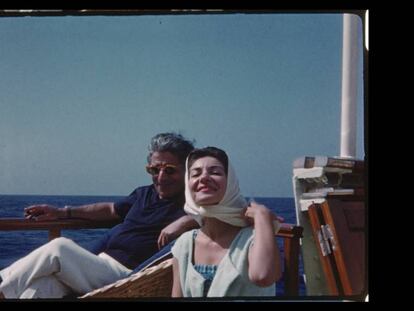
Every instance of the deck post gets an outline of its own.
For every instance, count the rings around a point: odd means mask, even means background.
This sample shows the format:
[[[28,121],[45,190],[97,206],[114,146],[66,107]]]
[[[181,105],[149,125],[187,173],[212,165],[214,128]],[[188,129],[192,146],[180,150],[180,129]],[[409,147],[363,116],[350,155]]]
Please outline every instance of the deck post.
[[[50,228],[48,231],[48,237],[49,241],[50,241],[61,236],[61,230],[58,228]]]
[[[295,296],[299,295],[299,265],[300,245],[299,241],[302,233],[302,228],[298,227],[293,227],[293,236],[290,238],[284,238],[284,268],[285,278],[284,280],[285,296]]]

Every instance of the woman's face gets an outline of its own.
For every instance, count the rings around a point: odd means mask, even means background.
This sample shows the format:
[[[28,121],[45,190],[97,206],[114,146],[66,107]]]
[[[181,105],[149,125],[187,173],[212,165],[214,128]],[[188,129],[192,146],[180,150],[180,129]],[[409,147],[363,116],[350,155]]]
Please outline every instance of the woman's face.
[[[223,198],[226,191],[227,183],[227,178],[223,164],[220,161],[213,157],[208,156],[196,160],[189,169],[189,189],[194,202],[198,205],[213,205],[219,203]]]

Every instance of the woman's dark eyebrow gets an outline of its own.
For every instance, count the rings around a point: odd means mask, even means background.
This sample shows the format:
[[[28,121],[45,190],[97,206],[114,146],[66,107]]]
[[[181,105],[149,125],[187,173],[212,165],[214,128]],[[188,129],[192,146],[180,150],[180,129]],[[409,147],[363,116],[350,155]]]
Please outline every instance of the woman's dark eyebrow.
[[[208,167],[208,170],[220,169],[224,170],[225,169],[221,166],[217,165],[213,166]],[[190,171],[194,171],[203,169],[200,167],[193,167],[195,168],[190,168]]]
[[[221,166],[215,165],[217,166],[212,166],[207,169],[217,169],[218,168],[223,170],[225,169]]]
[[[189,172],[190,170],[190,172],[193,171],[198,171],[202,169],[199,167],[193,167],[195,168],[190,168]]]

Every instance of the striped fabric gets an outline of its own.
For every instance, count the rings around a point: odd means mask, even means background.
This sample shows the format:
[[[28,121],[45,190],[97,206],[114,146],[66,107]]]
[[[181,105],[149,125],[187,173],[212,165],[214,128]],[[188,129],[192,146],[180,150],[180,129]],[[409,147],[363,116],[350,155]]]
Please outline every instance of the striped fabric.
[[[194,268],[198,273],[204,277],[205,281],[204,283],[203,296],[206,297],[209,289],[211,285],[213,279],[216,273],[218,265],[195,264],[194,263]],[[198,230],[194,230],[193,233],[193,239],[194,241],[198,233]]]

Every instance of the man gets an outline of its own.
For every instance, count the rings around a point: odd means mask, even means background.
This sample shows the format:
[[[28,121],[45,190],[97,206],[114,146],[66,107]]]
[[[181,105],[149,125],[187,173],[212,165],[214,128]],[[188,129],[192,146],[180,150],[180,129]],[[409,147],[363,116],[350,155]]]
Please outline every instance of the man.
[[[185,231],[198,226],[193,219],[185,214],[183,207],[185,199],[184,192],[185,158],[194,147],[192,143],[176,133],[161,133],[152,138],[149,149],[147,172],[152,176],[153,185],[136,188],[128,197],[116,202],[98,203],[79,206],[67,206],[60,208],[49,205],[32,205],[25,209],[25,217],[42,220],[72,217],[99,220],[123,220],[120,224],[111,229],[94,252],[87,251],[72,241],[62,237],[51,241],[1,271],[0,297],[11,298],[60,298],[72,293],[85,293],[128,276],[133,269],[163,246],[173,240]]]

